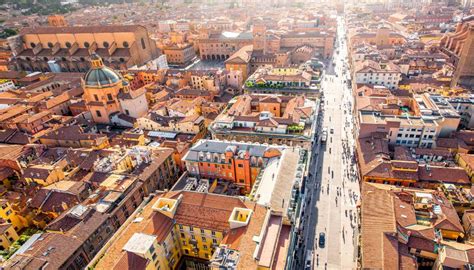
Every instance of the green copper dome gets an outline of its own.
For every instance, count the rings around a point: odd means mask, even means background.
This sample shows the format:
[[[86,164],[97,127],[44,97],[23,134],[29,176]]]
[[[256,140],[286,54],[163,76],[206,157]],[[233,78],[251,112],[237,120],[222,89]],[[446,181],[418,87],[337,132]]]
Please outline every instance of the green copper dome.
[[[110,68],[106,67],[103,63],[101,58],[98,55],[94,54],[91,57],[91,68],[86,74],[84,78],[85,84],[87,86],[96,87],[105,86],[117,83],[117,82],[121,81],[120,75]]]

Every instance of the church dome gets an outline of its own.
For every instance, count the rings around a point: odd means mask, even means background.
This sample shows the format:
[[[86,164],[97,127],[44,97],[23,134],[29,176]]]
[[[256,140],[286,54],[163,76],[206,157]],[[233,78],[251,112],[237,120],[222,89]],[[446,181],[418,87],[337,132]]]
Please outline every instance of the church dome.
[[[84,78],[85,84],[86,86],[97,87],[105,86],[109,85],[114,84],[122,80],[119,74],[110,68],[106,67],[103,63],[101,58],[98,55],[94,54],[91,57],[91,68],[86,74]]]

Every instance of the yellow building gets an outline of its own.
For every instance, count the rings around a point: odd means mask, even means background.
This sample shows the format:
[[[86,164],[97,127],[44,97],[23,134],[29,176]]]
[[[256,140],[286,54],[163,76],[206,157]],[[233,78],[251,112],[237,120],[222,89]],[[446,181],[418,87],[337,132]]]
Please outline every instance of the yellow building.
[[[52,131],[40,137],[39,136],[40,143],[45,145],[49,147],[56,147],[79,148],[98,149],[102,149],[106,148],[110,146],[108,137],[104,134],[86,133],[83,130],[80,126],[64,126],[60,128]]]
[[[13,229],[17,232],[26,227],[28,227],[29,222],[28,221],[27,217],[22,216],[19,212],[14,209],[15,207],[9,202],[5,199],[0,199],[0,218],[6,221],[7,223],[11,223],[13,227]]]
[[[96,265],[95,269],[157,269],[176,269],[184,259],[187,266],[199,269],[211,261],[216,250],[220,248],[230,247],[235,250],[241,249],[239,264],[239,269],[257,269],[258,263],[251,254],[258,246],[251,238],[261,232],[267,212],[265,208],[250,202],[245,202],[238,198],[213,194],[184,191],[166,193],[150,202],[143,210],[140,216],[136,218],[134,223],[130,224],[124,231],[111,245]]]
[[[8,223],[2,223],[4,224],[0,224],[0,250],[5,250],[9,248],[13,242],[14,242],[19,239],[19,237],[12,224]]]
[[[64,167],[45,164],[37,165],[25,169],[23,175],[23,179],[29,184],[36,183],[42,186],[46,186],[54,183],[64,179],[65,177],[63,170]]]
[[[463,153],[458,153],[455,158],[457,164],[465,170],[471,181],[472,182],[474,178],[474,155],[467,154]]]

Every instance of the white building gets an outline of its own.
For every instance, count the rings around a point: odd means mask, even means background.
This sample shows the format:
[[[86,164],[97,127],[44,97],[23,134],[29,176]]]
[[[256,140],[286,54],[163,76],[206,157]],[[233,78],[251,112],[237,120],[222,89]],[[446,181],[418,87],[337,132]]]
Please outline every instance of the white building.
[[[356,63],[354,71],[354,76],[357,84],[381,85],[386,87],[390,89],[396,89],[401,79],[401,71],[398,66],[391,62],[377,62],[370,60],[366,60],[364,61]]]
[[[0,92],[4,92],[9,90],[13,90],[17,88],[15,86],[14,84],[11,80],[0,80]]]
[[[158,28],[159,32],[166,33],[171,32],[176,24],[176,21],[170,20],[166,20],[162,21],[159,21],[158,24]]]
[[[147,114],[148,110],[148,104],[146,98],[145,91],[144,87],[133,91],[121,92],[118,97],[120,104],[122,112],[128,116],[135,118],[141,117]]]
[[[173,26],[173,31],[180,32],[188,32],[190,29],[190,22],[187,20],[178,20]]]
[[[474,129],[474,97],[466,98],[456,97],[448,100],[449,102],[454,108],[457,111],[461,118],[461,122],[460,124],[462,128],[473,129]]]

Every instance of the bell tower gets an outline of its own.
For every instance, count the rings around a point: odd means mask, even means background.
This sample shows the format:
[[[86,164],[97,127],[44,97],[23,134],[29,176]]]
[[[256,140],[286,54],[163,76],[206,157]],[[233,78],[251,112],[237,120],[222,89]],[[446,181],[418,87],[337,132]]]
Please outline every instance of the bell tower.
[[[266,35],[266,27],[263,23],[261,24],[255,24],[253,27],[253,49],[256,50],[261,50],[265,54],[267,50],[266,49],[267,44]]]

